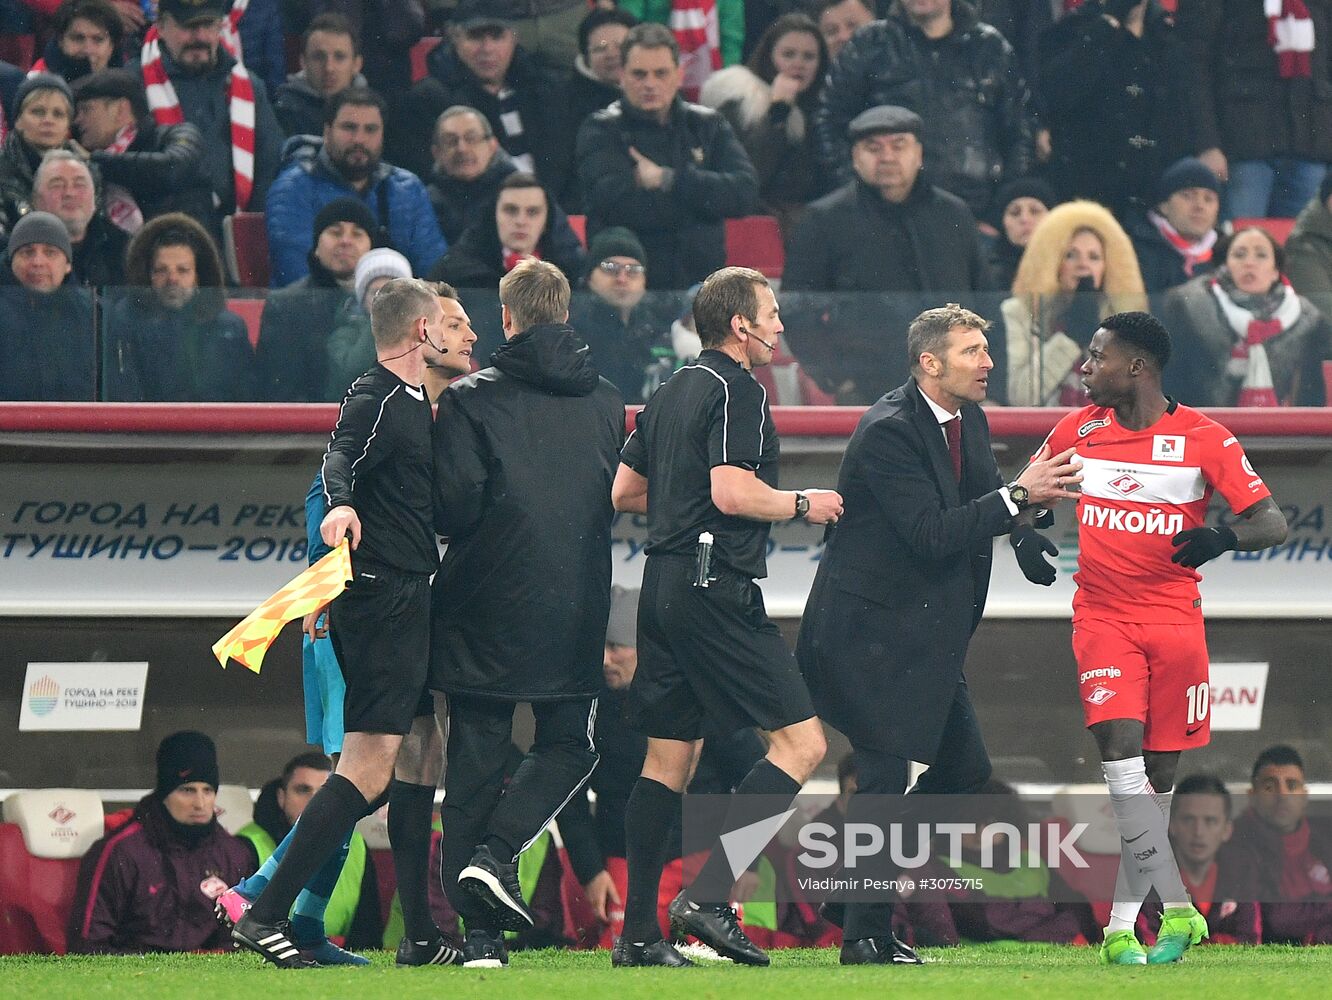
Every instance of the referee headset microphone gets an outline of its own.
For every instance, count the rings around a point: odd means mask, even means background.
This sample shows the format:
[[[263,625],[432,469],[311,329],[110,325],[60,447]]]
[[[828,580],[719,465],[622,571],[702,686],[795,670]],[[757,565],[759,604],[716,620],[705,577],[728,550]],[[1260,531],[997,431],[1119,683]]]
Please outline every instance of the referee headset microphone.
[[[771,352],[775,352],[775,343],[770,343],[760,337],[746,326],[742,325],[741,329],[747,336],[751,337],[761,343]]]

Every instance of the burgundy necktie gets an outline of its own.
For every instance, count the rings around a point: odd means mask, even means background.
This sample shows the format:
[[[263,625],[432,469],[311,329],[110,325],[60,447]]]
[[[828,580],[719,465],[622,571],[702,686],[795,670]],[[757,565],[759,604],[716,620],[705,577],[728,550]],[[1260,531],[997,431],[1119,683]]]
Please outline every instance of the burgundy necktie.
[[[960,483],[962,477],[961,418],[960,414],[944,424],[949,451],[956,480]]]

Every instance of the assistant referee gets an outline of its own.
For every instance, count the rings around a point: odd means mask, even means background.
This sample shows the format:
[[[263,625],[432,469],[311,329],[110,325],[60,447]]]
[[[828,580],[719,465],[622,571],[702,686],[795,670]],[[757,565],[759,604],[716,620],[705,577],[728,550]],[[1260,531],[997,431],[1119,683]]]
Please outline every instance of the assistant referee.
[[[783,328],[774,292],[761,272],[729,266],[713,273],[703,283],[692,308],[703,350],[696,362],[677,371],[648,402],[623,450],[611,497],[617,510],[648,515],[649,540],[638,619],[639,665],[630,690],[630,712],[637,727],[648,737],[646,760],[625,812],[628,879],[624,932],[612,952],[613,966],[692,965],[661,935],[656,906],[667,838],[678,822],[683,791],[705,735],[723,735],[753,725],[770,732],[771,748],[738,786],[736,795],[795,796],[826,752],[823,731],[793,657],[766,613],[756,579],[766,576],[765,556],[770,523],[802,517],[814,524],[835,522],[843,509],[840,495],[830,490],[778,491],[779,443],[764,389],[753,379],[751,368],[769,364]],[[673,938],[691,935],[736,962],[766,966],[769,958],[747,938],[728,902],[735,876],[719,843],[692,884],[669,907]],[[753,822],[734,798],[723,826],[724,833]]]

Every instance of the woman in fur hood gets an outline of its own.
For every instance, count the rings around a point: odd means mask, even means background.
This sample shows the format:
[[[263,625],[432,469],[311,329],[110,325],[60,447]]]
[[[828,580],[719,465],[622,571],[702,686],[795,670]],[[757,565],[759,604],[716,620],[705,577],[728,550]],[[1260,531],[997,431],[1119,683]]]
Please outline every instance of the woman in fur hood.
[[[789,233],[805,204],[821,193],[820,177],[813,145],[813,114],[828,66],[827,48],[815,22],[805,14],[793,13],[781,16],[763,33],[747,64],[730,66],[712,74],[702,87],[700,102],[723,113],[745,148],[758,173],[761,198],[770,212],[778,217],[784,233]]]
[[[1087,345],[1102,319],[1116,312],[1147,309],[1147,300],[1139,266],[1130,239],[1108,209],[1092,201],[1078,200],[1054,207],[1033,233],[1016,272],[1011,297],[1002,303],[1008,364],[1007,403],[1022,406],[1080,406],[1089,403],[1079,373]]]

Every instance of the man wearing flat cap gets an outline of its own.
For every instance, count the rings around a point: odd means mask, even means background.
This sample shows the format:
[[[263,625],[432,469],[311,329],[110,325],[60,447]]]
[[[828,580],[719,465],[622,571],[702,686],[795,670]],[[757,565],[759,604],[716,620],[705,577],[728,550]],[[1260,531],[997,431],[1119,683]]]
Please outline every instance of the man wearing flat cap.
[[[263,80],[246,69],[222,42],[231,0],[160,0],[158,21],[148,31],[138,62],[128,67],[142,79],[152,116],[160,127],[189,121],[203,134],[204,161],[219,222],[206,228],[220,233],[220,218],[236,211],[263,211],[266,193],[279,168],[283,137]]]
[[[188,214],[206,228],[215,231],[211,184],[204,163],[204,143],[198,127],[187,122],[159,126],[150,113],[141,80],[128,70],[108,68],[83,78],[74,85],[75,129],[80,143],[91,153],[90,161],[100,172],[105,184],[121,186],[131,194],[145,221],[174,210]]]
[[[0,276],[0,380],[0,400],[63,401],[92,401],[95,384],[93,309],[90,294],[71,280],[73,251],[69,230],[57,216],[43,211],[32,211],[22,217],[12,230]]]
[[[75,952],[123,954],[217,950],[230,947],[229,937],[212,916],[215,897],[254,868],[252,848],[226,832],[216,820],[215,803],[219,774],[215,744],[206,734],[184,730],[164,738],[157,750],[155,788],[127,815],[108,818],[109,833],[92,847],[81,863],[70,926],[70,948]]]
[[[923,169],[925,125],[919,115],[900,106],[884,105],[865,110],[852,119],[846,131],[853,179],[808,207],[791,238],[783,278],[783,292],[838,293],[835,299],[807,299],[811,322],[791,322],[787,333],[792,349],[812,376],[841,402],[866,404],[906,378],[904,335],[908,321],[922,309],[947,299],[966,301],[968,293],[988,288],[989,279],[972,213],[961,199],[933,185]],[[881,295],[850,295],[844,293],[889,293]]]

